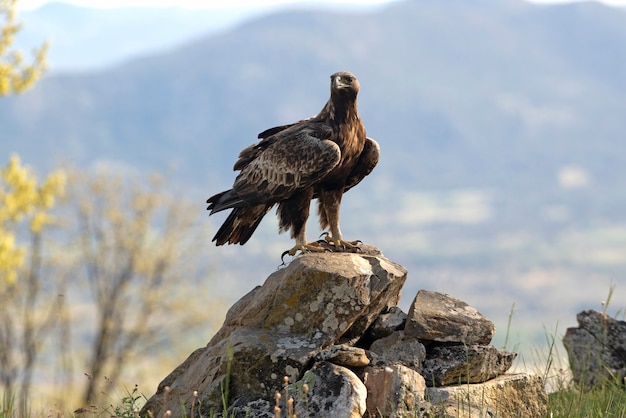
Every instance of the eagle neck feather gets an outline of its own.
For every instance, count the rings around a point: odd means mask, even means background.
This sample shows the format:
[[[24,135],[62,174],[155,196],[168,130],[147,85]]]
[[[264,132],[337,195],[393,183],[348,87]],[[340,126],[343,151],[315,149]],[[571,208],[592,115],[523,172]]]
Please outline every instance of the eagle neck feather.
[[[354,123],[360,120],[358,112],[356,99],[335,98],[331,97],[322,110],[319,116],[323,119],[327,119],[333,127],[337,128],[344,123]]]
[[[339,163],[325,178],[323,182],[323,187],[332,190],[343,190],[346,177],[356,162],[363,149],[365,141],[365,130],[358,114],[356,97],[336,97],[331,96],[331,98],[320,113],[318,117],[331,125],[334,132],[332,139],[340,148],[341,154],[341,159]]]

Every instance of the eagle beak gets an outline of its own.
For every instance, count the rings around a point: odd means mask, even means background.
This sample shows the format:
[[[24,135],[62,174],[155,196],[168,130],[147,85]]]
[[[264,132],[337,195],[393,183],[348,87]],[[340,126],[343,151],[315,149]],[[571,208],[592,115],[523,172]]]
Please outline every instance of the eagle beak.
[[[338,76],[333,78],[333,87],[334,89],[338,89],[346,86],[346,84],[342,82],[341,77]]]

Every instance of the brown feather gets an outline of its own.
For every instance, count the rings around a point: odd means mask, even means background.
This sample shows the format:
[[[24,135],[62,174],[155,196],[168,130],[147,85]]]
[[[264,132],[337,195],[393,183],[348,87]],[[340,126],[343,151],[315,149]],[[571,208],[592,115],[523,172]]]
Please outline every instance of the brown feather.
[[[230,190],[216,194],[207,200],[211,214],[229,208],[233,210],[214,238],[217,245],[238,243],[243,244],[248,240],[266,213],[277,203],[281,232],[290,230],[293,238],[301,239],[304,235],[305,224],[309,214],[309,204],[312,198],[319,198],[320,223],[323,228],[330,227],[332,234],[339,234],[339,210],[342,194],[358,183],[372,171],[379,159],[379,148],[376,142],[366,137],[365,129],[358,113],[357,98],[360,86],[358,80],[350,72],[339,72],[331,76],[331,96],[317,116],[297,122],[268,129],[258,134],[261,141],[242,150],[233,168],[240,172]]]

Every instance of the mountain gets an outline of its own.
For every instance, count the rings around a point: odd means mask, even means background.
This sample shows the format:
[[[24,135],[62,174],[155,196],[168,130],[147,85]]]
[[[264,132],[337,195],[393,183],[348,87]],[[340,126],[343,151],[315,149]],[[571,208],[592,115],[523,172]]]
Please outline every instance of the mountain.
[[[540,6],[517,0],[407,0],[368,12],[296,10],[270,14],[168,51],[132,60],[109,69],[75,74],[51,74],[25,95],[0,100],[0,155],[18,152],[25,162],[45,171],[65,159],[82,166],[107,165],[129,170],[168,172],[200,205],[208,195],[230,186],[234,176],[231,168],[239,150],[255,141],[258,131],[315,114],[328,99],[328,75],[343,68],[354,72],[361,80],[360,111],[370,136],[380,141],[383,159],[371,176],[344,198],[344,235],[380,246],[388,257],[410,269],[407,295],[420,288],[451,292],[504,323],[512,302],[522,307],[520,331],[542,336],[541,320],[572,319],[577,310],[601,301],[613,280],[626,272],[626,155],[623,151],[626,101],[626,12],[594,3]],[[288,237],[276,237],[275,221],[270,219],[246,247],[210,249],[211,256],[223,256],[230,274],[245,273],[251,282],[259,278],[258,271],[276,268],[278,254],[290,244]]]

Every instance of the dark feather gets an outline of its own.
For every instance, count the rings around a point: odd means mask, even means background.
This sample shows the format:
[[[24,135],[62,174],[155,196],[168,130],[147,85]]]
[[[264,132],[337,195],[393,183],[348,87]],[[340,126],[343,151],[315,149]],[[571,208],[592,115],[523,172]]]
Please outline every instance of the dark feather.
[[[254,207],[238,207],[233,209],[214,237],[212,241],[216,242],[216,245],[231,244],[237,244],[244,245],[250,238],[267,212],[271,209],[271,206],[263,205],[259,205]]]
[[[379,144],[365,136],[365,130],[358,114],[356,100],[359,89],[358,81],[351,73],[341,72],[331,75],[331,97],[317,116],[297,122],[267,129],[257,136],[262,140],[242,150],[234,166],[234,170],[239,172],[231,189],[214,195],[207,200],[211,214],[227,209],[233,209],[213,239],[218,245],[244,243],[251,237],[263,217],[273,206],[277,204],[281,231],[291,230],[291,236],[301,241],[304,236],[304,226],[308,217],[310,200],[316,196],[320,201],[321,224],[338,232],[338,217],[341,195],[359,182],[372,171],[379,158]]]
[[[371,138],[367,137],[363,150],[357,162],[347,178],[344,190],[346,192],[357,184],[373,171],[379,160],[380,156],[380,148],[377,142]]]

